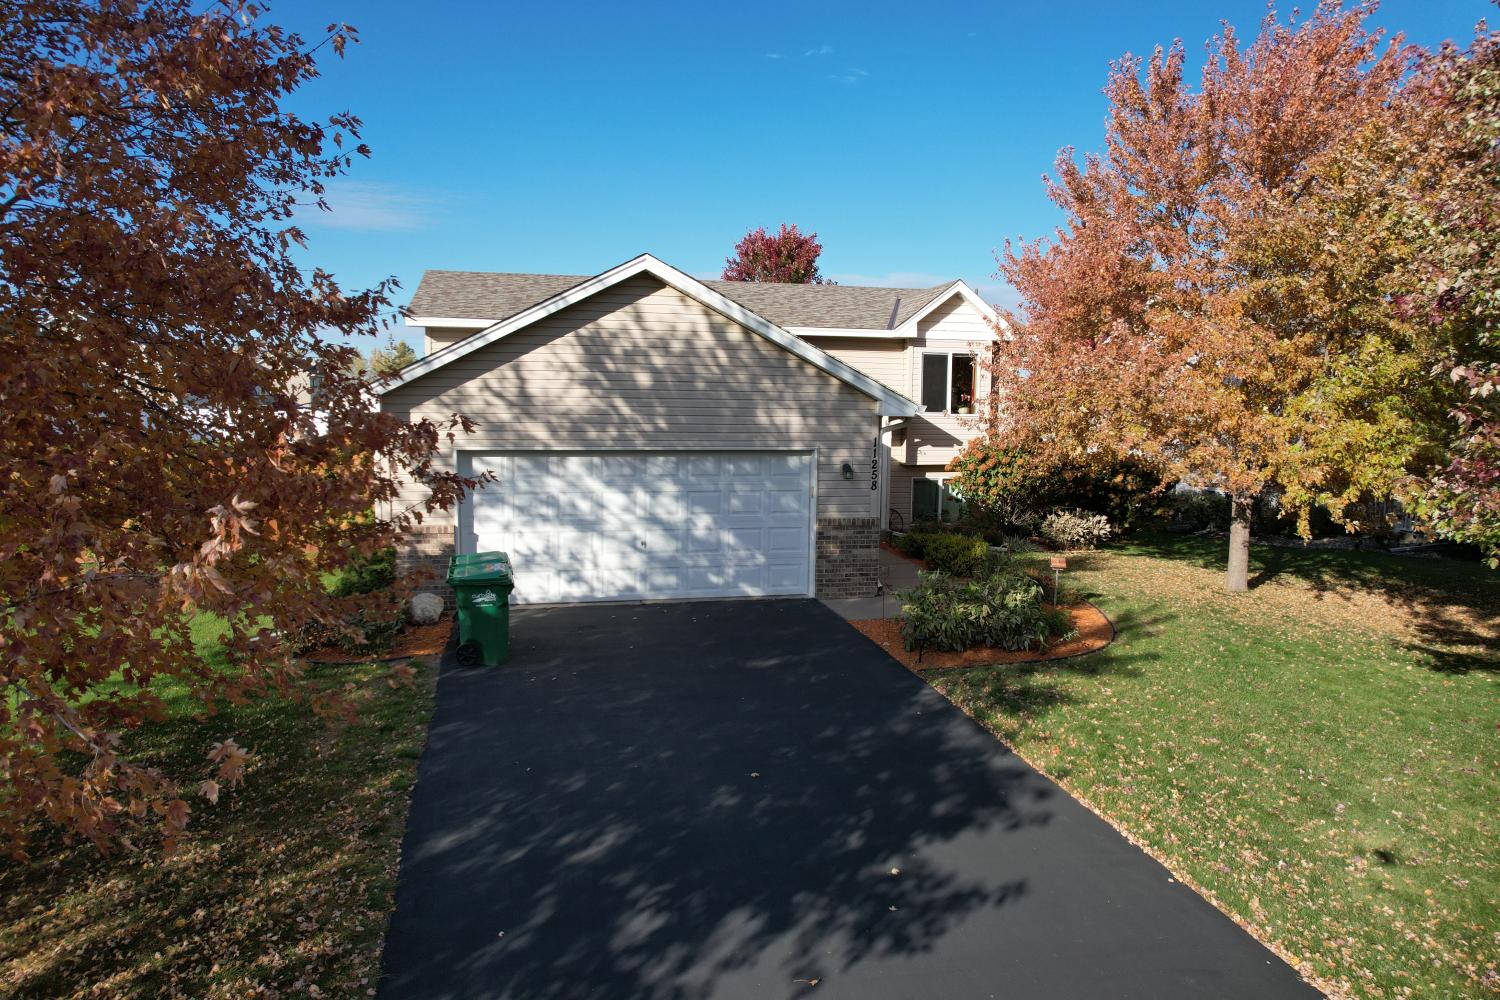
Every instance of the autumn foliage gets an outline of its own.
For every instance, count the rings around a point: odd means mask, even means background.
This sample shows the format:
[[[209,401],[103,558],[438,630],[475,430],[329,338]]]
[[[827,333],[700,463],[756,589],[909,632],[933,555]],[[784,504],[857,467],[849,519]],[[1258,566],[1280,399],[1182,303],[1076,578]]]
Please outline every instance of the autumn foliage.
[[[1437,330],[1445,346],[1432,372],[1453,382],[1460,397],[1451,414],[1455,433],[1445,465],[1410,484],[1411,503],[1444,534],[1477,545],[1489,555],[1491,566],[1500,565],[1500,32],[1481,30],[1467,51],[1448,44],[1426,62],[1408,89],[1413,141],[1400,154],[1409,157],[1415,179],[1393,216],[1391,230],[1413,248],[1394,303],[1400,312]]]
[[[326,594],[320,576],[385,545],[423,511],[386,509],[398,475],[418,476],[433,485],[435,506],[455,503],[464,483],[430,468],[431,455],[464,421],[408,424],[375,412],[369,385],[351,372],[352,349],[328,344],[319,330],[372,335],[386,310],[388,286],[346,292],[323,270],[298,267],[296,211],[317,210],[325,183],[362,155],[358,120],[345,112],[317,122],[287,112],[282,100],[316,73],[315,51],[341,52],[354,30],[336,25],[315,45],[267,23],[252,4],[35,0],[7,5],[0,41],[0,573],[0,841],[19,854],[34,821],[44,818],[106,846],[149,830],[172,842],[189,820],[191,797],[208,803],[241,778],[250,751],[225,731],[194,773],[168,774],[129,753],[128,730],[163,715],[162,684],[185,688],[204,711],[274,692],[310,699],[321,712],[346,708],[338,695],[315,695],[282,641],[313,621],[344,622],[351,608]],[[207,612],[223,619],[226,669],[201,660],[190,641],[190,620]]]
[[[1265,490],[1276,490],[1285,509],[1304,514],[1316,505],[1350,518],[1360,500],[1390,497],[1444,460],[1453,436],[1452,410],[1464,400],[1450,377],[1453,337],[1428,319],[1394,305],[1413,282],[1421,246],[1397,232],[1415,198],[1434,183],[1432,158],[1417,155],[1432,126],[1433,100],[1416,101],[1411,81],[1423,54],[1364,25],[1374,5],[1324,2],[1302,23],[1284,23],[1272,11],[1247,45],[1228,26],[1212,43],[1196,89],[1189,83],[1183,45],[1114,63],[1105,90],[1110,106],[1104,151],[1079,160],[1065,149],[1046,187],[1067,220],[1052,240],[1007,247],[1000,266],[1023,300],[994,358],[993,373],[1003,406],[993,444],[1026,449],[1046,464],[1098,465],[1129,457],[1151,464],[1165,479],[1221,489],[1232,498],[1229,589],[1245,589],[1251,503]]]
[[[734,255],[727,259],[722,278],[728,281],[769,282],[809,284],[833,284],[820,275],[817,262],[822,250],[815,233],[801,233],[796,226],[783,223],[776,235],[768,234],[763,226],[751,231],[736,244]]]

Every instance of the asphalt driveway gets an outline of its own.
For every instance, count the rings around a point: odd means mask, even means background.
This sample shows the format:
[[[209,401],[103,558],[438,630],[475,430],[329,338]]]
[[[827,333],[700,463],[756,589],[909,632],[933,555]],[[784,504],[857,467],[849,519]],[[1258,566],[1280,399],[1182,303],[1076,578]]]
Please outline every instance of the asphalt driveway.
[[[465,670],[445,661],[430,733],[412,803],[379,996],[389,998],[859,998],[1317,998],[1285,964],[815,600],[779,600],[525,609],[515,614],[512,663],[498,670]]]

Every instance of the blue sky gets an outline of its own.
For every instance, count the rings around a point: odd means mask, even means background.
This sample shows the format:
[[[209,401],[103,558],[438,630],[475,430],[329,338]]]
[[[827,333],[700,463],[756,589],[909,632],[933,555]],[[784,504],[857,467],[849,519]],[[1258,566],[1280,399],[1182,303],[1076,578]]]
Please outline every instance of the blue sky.
[[[363,38],[292,101],[306,115],[349,109],[362,117],[373,156],[331,189],[332,213],[308,215],[309,257],[355,287],[395,275],[407,299],[425,267],[592,274],[645,251],[699,276],[716,275],[733,244],[747,229],[789,222],[819,233],[823,272],[845,284],[929,284],[961,276],[1001,303],[1012,297],[994,276],[994,253],[1007,237],[1046,235],[1059,220],[1039,181],[1061,147],[1098,148],[1104,120],[1103,84],[1109,60],[1181,37],[1195,56],[1225,18],[1250,35],[1266,7],[1253,0],[943,4],[782,4],[331,2],[301,2],[273,7],[273,17],[313,38],[329,21],[351,21]],[[1496,11],[1487,0],[1388,0],[1374,21],[1425,45],[1470,38],[1474,22]]]

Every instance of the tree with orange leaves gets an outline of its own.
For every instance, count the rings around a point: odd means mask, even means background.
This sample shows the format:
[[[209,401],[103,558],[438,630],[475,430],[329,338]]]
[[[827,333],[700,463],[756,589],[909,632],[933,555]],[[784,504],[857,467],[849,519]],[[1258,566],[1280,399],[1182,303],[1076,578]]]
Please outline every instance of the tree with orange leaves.
[[[1105,91],[1110,103],[1105,151],[1079,162],[1065,149],[1047,189],[1067,218],[1054,240],[1007,247],[1000,266],[1023,300],[992,361],[997,397],[1005,400],[993,430],[996,446],[1024,448],[1041,466],[1104,464],[1125,456],[1153,465],[1164,479],[1224,490],[1233,501],[1226,587],[1246,590],[1251,514],[1256,496],[1273,487],[1294,513],[1324,504],[1339,518],[1361,499],[1392,496],[1402,479],[1441,455],[1447,390],[1429,377],[1432,331],[1388,306],[1405,248],[1374,223],[1384,208],[1375,193],[1390,183],[1390,160],[1357,155],[1388,143],[1404,127],[1397,97],[1417,54],[1398,37],[1389,41],[1364,26],[1375,5],[1325,1],[1300,25],[1268,14],[1257,37],[1245,47],[1229,26],[1211,42],[1198,89],[1188,85],[1181,43],[1144,61],[1128,56],[1113,65]]]
[[[383,323],[389,286],[347,293],[322,269],[301,270],[290,249],[303,241],[292,214],[321,201],[325,183],[361,155],[358,118],[341,113],[319,123],[287,112],[283,98],[316,74],[315,49],[342,50],[354,31],[335,25],[317,46],[266,22],[258,6],[242,2],[29,0],[7,4],[0,30],[0,578],[0,843],[20,855],[32,824],[44,818],[106,846],[148,830],[170,843],[186,826],[193,796],[210,801],[241,776],[247,752],[226,732],[195,774],[167,774],[129,755],[124,733],[165,713],[158,681],[173,679],[209,714],[219,704],[275,694],[309,698],[323,712],[348,706],[311,689],[283,640],[314,622],[343,623],[349,610],[325,592],[321,576],[390,543],[423,510],[368,511],[395,497],[397,475],[419,476],[433,487],[434,506],[454,504],[466,482],[432,470],[431,457],[466,421],[408,424],[377,412],[369,385],[349,369],[354,350],[323,341],[319,330],[372,335]],[[205,611],[223,620],[226,669],[200,660],[191,641],[190,617]]]

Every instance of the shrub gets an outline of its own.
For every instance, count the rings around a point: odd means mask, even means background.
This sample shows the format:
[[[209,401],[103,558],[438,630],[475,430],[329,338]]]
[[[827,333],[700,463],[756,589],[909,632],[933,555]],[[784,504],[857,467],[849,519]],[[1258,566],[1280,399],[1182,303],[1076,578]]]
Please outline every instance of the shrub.
[[[965,517],[993,539],[996,534],[1019,531],[1029,533],[1042,518],[1044,511],[1059,508],[1078,508],[1101,511],[1122,529],[1133,526],[1153,512],[1160,478],[1142,463],[1128,459],[1075,464],[1048,461],[1015,447],[1002,447],[983,437],[971,441],[947,466],[955,475],[948,487],[965,499]]]
[[[387,547],[365,556],[354,555],[343,569],[334,574],[327,586],[331,596],[342,597],[370,593],[390,587],[395,580],[395,548]]]
[[[895,546],[902,554],[915,559],[920,559],[924,557],[926,542],[930,533],[909,531],[895,538]]]
[[[1013,555],[1017,554],[1032,553],[1042,551],[1042,547],[1028,537],[1021,535],[1001,535],[992,540],[992,544]]]
[[[927,537],[924,548],[924,557],[930,570],[945,573],[959,577],[972,577],[979,573],[989,555],[989,545],[983,539],[957,534],[940,534]]]
[[[1022,573],[1002,572],[978,580],[962,581],[941,573],[921,573],[919,585],[909,593],[903,606],[902,636],[907,649],[930,649],[956,652],[981,645],[1016,650],[1044,647],[1049,636],[1062,634],[1066,627],[1066,616],[1043,609],[1041,585]]]
[[[355,611],[345,619],[345,624],[357,631],[360,635],[351,635],[344,629],[328,623],[313,621],[306,624],[288,643],[292,655],[299,656],[331,645],[352,656],[372,656],[388,651],[404,627],[404,615],[398,606],[393,610],[376,611],[363,609]]]
[[[1114,530],[1106,516],[1085,511],[1057,510],[1048,515],[1043,521],[1040,530],[1041,534],[1050,541],[1063,548],[1078,549],[1094,548],[1113,535]]]

